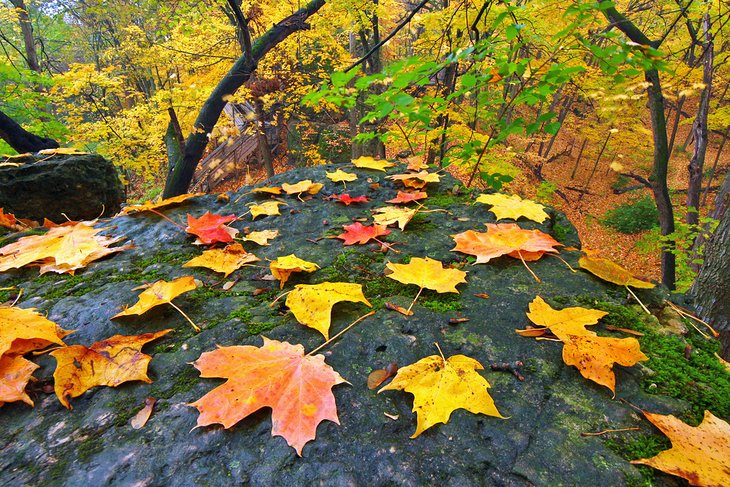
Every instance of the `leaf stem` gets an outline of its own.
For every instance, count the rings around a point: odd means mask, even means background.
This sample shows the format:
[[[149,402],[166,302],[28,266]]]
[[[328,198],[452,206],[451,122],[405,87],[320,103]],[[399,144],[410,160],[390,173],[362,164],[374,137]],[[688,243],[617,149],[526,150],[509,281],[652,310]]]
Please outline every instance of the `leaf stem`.
[[[436,347],[441,357],[444,362],[445,365],[446,361],[446,360],[444,355],[438,343],[439,342],[434,342],[434,344]]]
[[[413,300],[410,305],[406,312],[406,313],[410,313],[411,310],[424,288],[422,286]]]
[[[154,209],[149,209],[149,211],[156,214],[174,225],[184,231],[186,231],[184,227],[162,213]]]
[[[389,244],[378,239],[374,237],[373,236],[373,240],[374,240],[389,250],[393,251],[394,253],[399,254],[400,252]]]
[[[558,259],[562,262],[574,273],[578,272],[566,261],[561,257],[559,255],[553,254],[547,252],[543,255],[546,255],[554,257]]]
[[[651,313],[648,309],[643,303],[629,287],[628,285],[625,285],[625,287],[628,291],[640,305],[644,310],[647,314],[651,314]]]
[[[539,284],[541,281],[537,275],[532,271],[526,263],[522,255],[520,250],[517,251],[517,252],[520,259],[523,264],[528,271],[535,279]]]
[[[179,307],[172,302],[170,300],[169,304],[175,309],[189,322],[196,332],[200,332],[201,328],[196,325],[190,318],[187,314],[182,311]]]
[[[322,344],[305,355],[307,356],[311,356],[335,340],[354,326],[358,323],[366,318],[375,314],[375,311],[372,311],[358,318],[353,322],[335,335],[330,338]]]
[[[670,307],[682,316],[691,319],[700,323],[707,327],[710,330],[714,337],[718,337],[719,334],[713,327],[703,320],[695,316],[687,310],[676,304],[668,300],[666,301],[670,306]]]
[[[581,433],[581,437],[596,436],[600,436],[609,433],[621,432],[632,431],[639,431],[640,428],[631,427],[633,428],[610,429],[605,430],[593,433],[594,432],[585,432]]]
[[[276,297],[269,305],[269,307],[273,307],[275,304],[277,302],[282,298],[292,292],[293,291],[288,291],[286,292],[285,292]]]

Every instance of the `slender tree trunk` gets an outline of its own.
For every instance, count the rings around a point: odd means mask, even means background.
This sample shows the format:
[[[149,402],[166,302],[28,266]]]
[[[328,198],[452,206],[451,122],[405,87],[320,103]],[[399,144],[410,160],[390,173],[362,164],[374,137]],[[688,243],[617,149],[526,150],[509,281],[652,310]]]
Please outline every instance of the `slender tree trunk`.
[[[730,126],[728,126],[723,135],[723,138],[717,150],[714,162],[712,167],[710,170],[708,177],[707,185],[704,192],[702,197],[701,206],[704,206],[710,191],[711,185],[715,176],[715,175],[722,151],[723,151],[726,142],[730,136]]]
[[[254,103],[256,118],[256,128],[259,154],[262,163],[267,173],[267,177],[270,178],[274,176],[273,159],[270,147],[268,143],[265,127],[265,116],[263,102],[261,98],[255,98]]]
[[[204,152],[208,142],[208,137],[217,122],[226,103],[224,99],[236,92],[251,76],[260,60],[273,48],[294,32],[309,29],[307,19],[314,14],[325,4],[325,0],[311,0],[308,4],[271,28],[253,43],[250,53],[246,53],[238,58],[230,70],[214,89],[204,104],[194,124],[193,132],[188,136],[182,161],[176,164],[171,164],[163,196],[167,198],[185,193],[188,189],[196,168]]]
[[[15,7],[17,13],[26,53],[26,59],[29,69],[37,72],[41,72],[41,68],[38,59],[37,52],[35,46],[35,42],[32,25],[26,5],[24,0],[11,0],[11,4]]]
[[[673,149],[678,128],[682,115],[682,109],[683,105],[686,100],[686,97],[682,96],[677,100],[677,109],[672,127],[671,137],[669,143],[669,152],[671,156]]]
[[[19,153],[36,152],[45,149],[59,148],[59,143],[52,139],[38,136],[27,131],[0,110],[0,137],[4,140],[15,150]]]
[[[574,179],[581,160],[583,155],[584,149],[587,143],[587,138],[584,138],[584,140],[581,145],[578,156],[577,156],[575,165],[571,173],[570,179],[572,180]]]

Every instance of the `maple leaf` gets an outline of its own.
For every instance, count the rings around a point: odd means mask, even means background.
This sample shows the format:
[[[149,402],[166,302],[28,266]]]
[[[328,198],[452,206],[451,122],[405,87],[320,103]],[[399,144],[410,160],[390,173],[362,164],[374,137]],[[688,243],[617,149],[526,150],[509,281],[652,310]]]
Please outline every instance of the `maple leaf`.
[[[593,255],[584,255],[579,260],[580,267],[588,271],[594,275],[606,281],[623,286],[629,286],[637,288],[654,288],[655,284],[640,280],[634,277],[632,273],[618,264],[608,259]]]
[[[25,387],[31,378],[32,374],[39,366],[27,360],[19,355],[4,355],[0,357],[0,406],[7,402],[22,401],[31,406],[35,406],[30,397],[25,392]]]
[[[110,246],[121,241],[125,237],[110,237],[97,234],[107,228],[96,228],[83,222],[72,225],[52,228],[43,235],[33,235],[22,237],[15,242],[0,248],[0,272],[29,265],[39,265],[41,274],[49,271],[72,274],[78,269],[84,267],[90,263],[107,255],[129,249],[131,245],[115,247]]]
[[[408,192],[398,191],[396,198],[384,201],[387,203],[395,203],[393,204],[407,203],[427,198],[427,193],[422,191]]]
[[[418,171],[426,169],[428,169],[429,166],[420,159],[413,159],[415,160],[410,160],[407,165],[407,170],[414,171]]]
[[[293,254],[278,258],[270,262],[270,269],[274,277],[278,280],[280,280],[280,288],[283,288],[285,283],[293,272],[313,272],[319,268],[317,264],[300,259]]]
[[[459,293],[455,285],[466,282],[466,272],[456,269],[443,268],[443,264],[439,261],[428,257],[423,258],[413,257],[408,264],[395,264],[390,262],[386,263],[386,267],[393,272],[386,276],[405,284],[414,284],[420,287],[430,289],[442,293],[450,292]]]
[[[491,211],[494,213],[498,220],[508,218],[516,220],[520,217],[524,217],[539,223],[543,222],[550,217],[544,210],[545,207],[531,200],[523,199],[517,195],[509,195],[497,193],[495,194],[482,194],[476,200],[476,202],[492,205]]]
[[[249,204],[250,211],[253,219],[260,215],[270,216],[277,215],[281,214],[279,210],[279,205],[285,205],[287,204],[279,201],[268,201],[258,204]]]
[[[377,237],[389,234],[391,232],[383,225],[379,225],[375,224],[371,226],[362,225],[359,221],[353,224],[342,226],[347,231],[335,237],[344,241],[344,245],[365,244],[372,239],[377,240]]]
[[[252,413],[264,407],[272,408],[272,436],[282,436],[301,457],[304,445],[315,438],[317,425],[325,419],[339,424],[334,396],[331,389],[336,385],[346,382],[335,370],[325,363],[323,355],[305,355],[303,346],[263,338],[263,347],[245,346],[222,347],[210,352],[205,352],[192,364],[200,371],[203,378],[226,378],[226,382],[191,404],[200,411],[196,426],[219,424],[228,429]]]
[[[339,201],[343,203],[348,206],[352,203],[360,203],[369,201],[367,197],[363,195],[356,197],[352,197],[347,193],[340,194],[342,195],[332,194],[324,199],[334,199]]]
[[[147,368],[151,358],[140,351],[145,344],[169,333],[173,329],[168,329],[153,333],[149,333],[133,336],[116,335],[87,347],[78,345],[59,348],[49,353],[58,361],[54,376],[54,389],[59,400],[66,408],[72,409],[69,399],[79,396],[89,389],[96,386],[106,386],[115,387],[125,382],[135,380],[151,383],[147,375]]]
[[[62,339],[74,331],[65,330],[60,327],[40,314],[33,308],[0,307],[0,356],[7,354],[22,355],[28,352],[44,348],[52,344],[65,345]]]
[[[69,147],[64,148],[57,148],[43,149],[38,152],[39,154],[44,155],[52,156],[53,155],[87,155],[91,153],[82,151],[75,148]]]
[[[279,236],[279,230],[264,230],[262,231],[253,231],[244,236],[242,240],[246,241],[250,241],[255,243],[261,246],[266,246],[271,245],[267,242]]]
[[[144,203],[136,205],[129,205],[121,210],[120,214],[127,215],[131,213],[156,210],[181,203],[191,198],[205,195],[205,193],[190,193],[176,196],[165,199],[159,199],[154,202],[150,200]]]
[[[313,328],[322,333],[326,340],[329,339],[329,330],[331,323],[331,314],[334,304],[344,301],[353,302],[360,302],[372,307],[364,295],[360,284],[340,282],[325,282],[320,284],[313,285],[299,284],[288,295],[285,303],[300,324]]]
[[[198,238],[195,243],[201,243],[207,245],[218,243],[231,243],[239,231],[224,224],[236,220],[236,215],[232,214],[223,216],[207,212],[199,218],[196,218],[189,214],[187,216],[188,227],[184,230],[189,233],[197,236]]]
[[[132,306],[125,309],[112,317],[112,319],[124,316],[136,315],[140,315],[152,308],[167,303],[172,304],[172,300],[178,296],[197,287],[192,276],[184,276],[169,282],[162,280],[157,281],[147,288],[139,295],[137,303]]]
[[[373,209],[371,213],[374,213],[373,219],[375,223],[386,226],[397,222],[400,229],[404,230],[406,225],[413,217],[417,213],[417,209],[402,208],[393,206],[389,206],[381,208]]]
[[[283,183],[281,187],[283,191],[290,195],[304,193],[315,194],[321,190],[324,184],[319,183],[315,183],[310,180],[304,180],[298,182],[294,184]]]
[[[14,230],[19,230],[26,227],[22,225],[18,225],[18,221],[14,215],[10,213],[4,213],[4,209],[0,207],[0,227],[8,228]]]
[[[585,328],[585,326],[596,324],[600,319],[608,314],[604,311],[579,307],[572,307],[559,310],[554,309],[538,295],[529,305],[528,317],[534,324],[548,328],[559,339],[564,340],[568,335],[583,336],[588,335],[595,336],[595,333]]]
[[[486,263],[493,258],[505,255],[526,260],[537,260],[546,252],[558,252],[554,247],[562,245],[550,236],[538,230],[526,230],[513,223],[487,224],[487,232],[481,233],[470,230],[452,236],[457,245],[450,250],[476,256],[475,264]]]
[[[453,411],[457,409],[465,409],[470,412],[503,418],[488,392],[489,383],[475,371],[485,368],[476,360],[463,355],[456,355],[445,359],[437,354],[424,358],[413,364],[400,368],[391,383],[380,389],[378,393],[388,390],[403,390],[412,394],[414,398],[412,411],[418,416],[416,430],[410,438],[415,438],[428,428],[439,423],[447,423]]]
[[[185,263],[182,267],[204,267],[214,271],[224,273],[225,278],[236,270],[245,265],[253,262],[260,261],[258,257],[251,253],[246,252],[241,244],[235,243],[228,246],[222,249],[212,249],[204,251],[202,255],[196,257]]]
[[[351,182],[357,180],[358,178],[356,174],[346,172],[341,170],[342,169],[338,169],[334,172],[326,172],[326,177],[334,182]]]
[[[672,448],[661,452],[652,458],[634,460],[630,463],[647,465],[662,471],[688,480],[691,485],[709,487],[725,487],[730,485],[730,424],[715,416],[709,411],[705,411],[703,420],[696,428],[688,425],[672,415],[663,415],[642,411],[646,418],[666,435],[672,441]]]
[[[279,187],[257,187],[259,188],[254,188],[249,192],[252,193],[261,193],[277,195],[281,194],[283,188]]]
[[[370,156],[363,156],[356,159],[351,160],[353,165],[359,168],[376,170],[385,172],[386,169],[397,165],[386,160],[377,160]]]
[[[396,181],[400,181],[407,186],[417,188],[422,188],[428,183],[441,181],[438,173],[430,173],[424,170],[416,173],[401,174],[388,176],[387,178]]]

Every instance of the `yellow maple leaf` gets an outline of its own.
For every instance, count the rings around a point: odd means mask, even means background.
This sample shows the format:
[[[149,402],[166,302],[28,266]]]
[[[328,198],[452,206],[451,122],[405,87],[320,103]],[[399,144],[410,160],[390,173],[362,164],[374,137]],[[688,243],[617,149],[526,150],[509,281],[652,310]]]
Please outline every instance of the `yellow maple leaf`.
[[[581,336],[596,336],[594,332],[586,329],[585,326],[596,324],[600,319],[608,314],[604,311],[579,307],[572,307],[559,310],[554,309],[538,295],[529,305],[528,317],[534,324],[548,328],[559,339],[564,340],[568,335]]]
[[[324,184],[319,183],[315,183],[310,180],[304,180],[293,184],[283,183],[281,187],[283,191],[290,195],[304,193],[315,194],[321,190]]]
[[[172,300],[176,297],[197,287],[192,276],[184,276],[169,282],[160,280],[152,284],[139,295],[137,303],[132,306],[125,309],[112,317],[112,319],[124,316],[136,315],[140,315],[152,308],[160,305],[168,303],[172,304]]]
[[[204,251],[202,255],[196,257],[185,263],[182,267],[204,267],[214,271],[223,273],[226,277],[236,270],[243,266],[260,260],[257,256],[244,250],[241,244],[236,243],[227,246],[221,249],[212,249]]]
[[[42,155],[86,155],[90,153],[88,152],[81,151],[75,148],[53,148],[51,149],[41,149],[38,153]]]
[[[372,307],[364,295],[360,284],[340,282],[325,282],[320,284],[312,285],[301,284],[294,287],[296,288],[287,295],[286,304],[300,324],[313,328],[322,333],[325,339],[329,339],[329,330],[331,323],[331,314],[334,304],[344,301],[353,302],[360,302]]]
[[[393,175],[386,177],[389,179],[396,181],[400,181],[407,185],[407,182],[415,181],[419,181],[421,183],[416,183],[415,187],[419,189],[427,184],[427,183],[438,182],[440,181],[440,176],[436,173],[430,173],[424,170],[416,173],[412,173]]]
[[[34,308],[0,307],[0,355],[9,354],[22,355],[30,351],[41,349],[52,344],[65,345],[62,339],[73,331],[63,329],[37,312]]]
[[[579,260],[579,264],[581,268],[606,281],[623,286],[629,286],[637,288],[654,288],[655,284],[651,283],[635,278],[632,273],[618,264],[608,259],[594,255],[584,255]]]
[[[428,169],[428,164],[424,163],[420,158],[412,158],[408,159],[407,169],[413,171],[417,171],[421,170]]]
[[[279,187],[256,187],[258,188],[254,188],[249,192],[254,193],[261,193],[277,195],[281,194],[283,188]]]
[[[413,257],[408,264],[396,264],[389,262],[385,266],[393,272],[386,276],[405,284],[414,284],[420,287],[430,289],[442,293],[450,292],[459,293],[455,285],[466,282],[466,272],[456,269],[443,268],[443,264],[439,261],[428,257],[423,258]]]
[[[489,383],[475,371],[484,369],[482,365],[476,360],[463,355],[455,355],[446,359],[438,355],[432,355],[405,367],[400,368],[391,383],[380,389],[378,393],[388,390],[403,390],[412,394],[414,398],[412,411],[417,414],[417,427],[411,438],[419,436],[425,430],[438,423],[447,423],[453,411],[457,409],[465,409],[470,412],[503,418],[488,392]]]
[[[634,460],[630,463],[647,465],[668,473],[688,480],[691,485],[700,486],[727,487],[730,483],[730,424],[716,417],[710,411],[705,411],[703,421],[696,427],[689,426],[672,415],[660,415],[644,411],[644,416],[671,440],[672,448],[661,452],[652,458]]]
[[[351,182],[357,180],[357,175],[353,173],[349,173],[344,171],[338,168],[335,172],[326,172],[327,178],[334,182]]]
[[[316,271],[319,267],[317,264],[300,259],[293,254],[286,256],[280,257],[270,262],[270,269],[274,277],[278,280],[280,280],[280,288],[283,288],[285,283],[293,272],[308,272],[310,273]]]
[[[7,402],[11,402],[22,401],[31,406],[35,406],[30,397],[25,392],[25,387],[30,380],[33,372],[40,367],[19,355],[2,355],[0,358],[0,406]]]
[[[397,222],[399,229],[404,230],[406,225],[413,217],[417,213],[417,209],[411,209],[402,207],[390,206],[374,209],[372,211],[374,214],[373,219],[376,224],[388,226]]]
[[[141,204],[133,205],[129,205],[123,208],[120,214],[127,214],[131,213],[155,210],[181,203],[191,198],[205,195],[205,193],[190,193],[172,197],[165,199],[160,198],[155,201],[149,200]]]
[[[386,169],[397,165],[386,160],[377,160],[370,156],[363,156],[356,159],[351,160],[353,165],[359,168],[376,170],[385,172]]]
[[[54,389],[59,400],[66,408],[72,409],[68,398],[77,397],[89,389],[99,385],[114,387],[128,381],[136,380],[151,383],[147,375],[147,367],[152,357],[140,352],[143,345],[172,331],[172,328],[157,332],[133,336],[116,335],[100,342],[95,343],[88,348],[82,345],[77,345],[59,348],[50,353],[57,361],[57,366],[54,372]]]
[[[520,217],[524,217],[539,223],[543,222],[550,217],[544,210],[544,206],[533,201],[524,199],[517,195],[509,195],[497,193],[495,194],[482,194],[476,200],[476,202],[492,205],[491,211],[494,213],[498,220],[508,218],[516,220]]]
[[[244,236],[241,240],[250,241],[262,246],[266,246],[271,245],[267,242],[279,236],[279,230],[264,230],[262,231],[253,231]]]
[[[250,210],[253,220],[258,216],[263,215],[267,216],[280,215],[279,205],[287,205],[281,201],[267,201],[263,203],[257,204],[249,205]]]

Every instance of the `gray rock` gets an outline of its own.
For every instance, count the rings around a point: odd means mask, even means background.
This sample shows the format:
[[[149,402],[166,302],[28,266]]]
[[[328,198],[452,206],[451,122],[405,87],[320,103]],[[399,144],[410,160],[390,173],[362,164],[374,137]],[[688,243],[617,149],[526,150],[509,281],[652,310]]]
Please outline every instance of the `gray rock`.
[[[32,160],[15,167],[0,167],[0,206],[8,213],[13,213],[17,217],[41,221],[44,217],[58,223],[66,220],[66,216],[73,220],[88,220],[117,213],[125,199],[124,191],[117,170],[111,162],[96,154],[76,155],[35,156]]]
[[[343,226],[396,195],[397,188],[379,172],[355,170],[361,177],[346,187],[351,196],[368,195],[372,202],[348,207],[321,197],[344,189],[324,178],[335,167],[321,166],[275,176],[270,185],[309,179],[326,183],[322,193],[308,200],[286,197],[281,216],[244,217],[231,225],[243,231],[278,228],[282,235],[266,247],[243,243],[263,261],[291,253],[320,265],[318,272],[292,275],[284,291],[296,284],[343,280],[362,283],[377,311],[323,350],[327,362],[351,383],[334,387],[341,425],[324,421],[300,459],[281,437],[272,437],[270,410],[262,409],[226,431],[220,427],[195,428],[198,412],[189,405],[223,381],[200,378],[190,363],[217,346],[262,344],[261,334],[313,349],[324,341],[318,332],[297,324],[282,302],[268,306],[280,291],[277,281],[261,280],[269,269],[245,267],[226,279],[203,268],[180,268],[181,264],[201,252],[188,235],[150,212],[118,217],[102,223],[110,234],[128,236],[137,247],[91,265],[74,276],[38,276],[34,268],[0,274],[0,287],[13,284],[26,289],[20,306],[38,308],[64,328],[79,330],[65,339],[68,344],[89,344],[115,334],[135,334],[173,327],[175,331],[144,348],[153,358],[148,372],[154,383],[129,382],[117,388],[97,387],[70,401],[75,409],[67,412],[54,396],[41,391],[52,382],[54,359],[46,354],[32,359],[41,365],[30,391],[36,408],[17,402],[0,408],[0,442],[4,447],[0,462],[0,479],[4,485],[166,485],[173,486],[216,485],[439,486],[624,485],[641,473],[607,445],[602,437],[581,437],[582,432],[624,427],[651,428],[625,403],[612,399],[610,390],[583,379],[577,370],[562,364],[560,344],[520,337],[513,330],[528,325],[525,310],[536,295],[574,305],[576,297],[615,301],[615,288],[584,272],[574,273],[556,258],[544,258],[529,265],[543,281],[538,284],[518,260],[504,257],[484,265],[466,266],[467,280],[452,297],[425,290],[409,318],[383,308],[385,300],[406,307],[418,290],[383,277],[386,261],[402,262],[408,256],[428,256],[452,265],[465,262],[467,256],[453,252],[451,235],[470,229],[481,229],[495,218],[484,205],[472,205],[473,195],[454,195],[443,189],[457,185],[450,177],[428,190],[427,206],[438,211],[421,213],[401,232],[395,228],[385,239],[401,253],[383,253],[377,244],[345,247],[339,239],[316,238],[340,234]],[[482,362],[497,406],[507,420],[455,410],[448,423],[434,426],[415,439],[408,439],[415,429],[411,395],[397,390],[377,394],[366,387],[368,372],[394,361],[403,366],[435,353],[437,341],[446,355],[465,354]],[[136,287],[144,282],[192,274],[207,285],[174,300],[204,330],[198,334],[171,307],[163,306],[137,317],[111,321],[110,316],[136,300]],[[174,221],[183,222],[187,213],[198,216],[206,212],[245,215],[249,203],[267,198],[247,193],[247,188],[231,195],[229,203],[219,202],[214,195],[196,198],[164,212]],[[681,410],[684,403],[641,391],[641,371],[617,367],[617,397],[659,413]],[[579,246],[575,230],[562,215],[550,209],[551,218],[543,224],[520,221],[521,226],[557,234],[565,245]],[[333,310],[332,335],[368,310],[363,304],[340,303]],[[134,431],[128,423],[149,396],[159,400],[146,427]],[[508,372],[491,371],[489,363],[523,361],[524,382]],[[574,250],[560,253],[575,268],[579,253]],[[449,317],[470,318],[459,325],[448,324]],[[239,280],[229,291],[221,291],[222,283]],[[657,475],[653,482],[661,485],[668,477]]]

